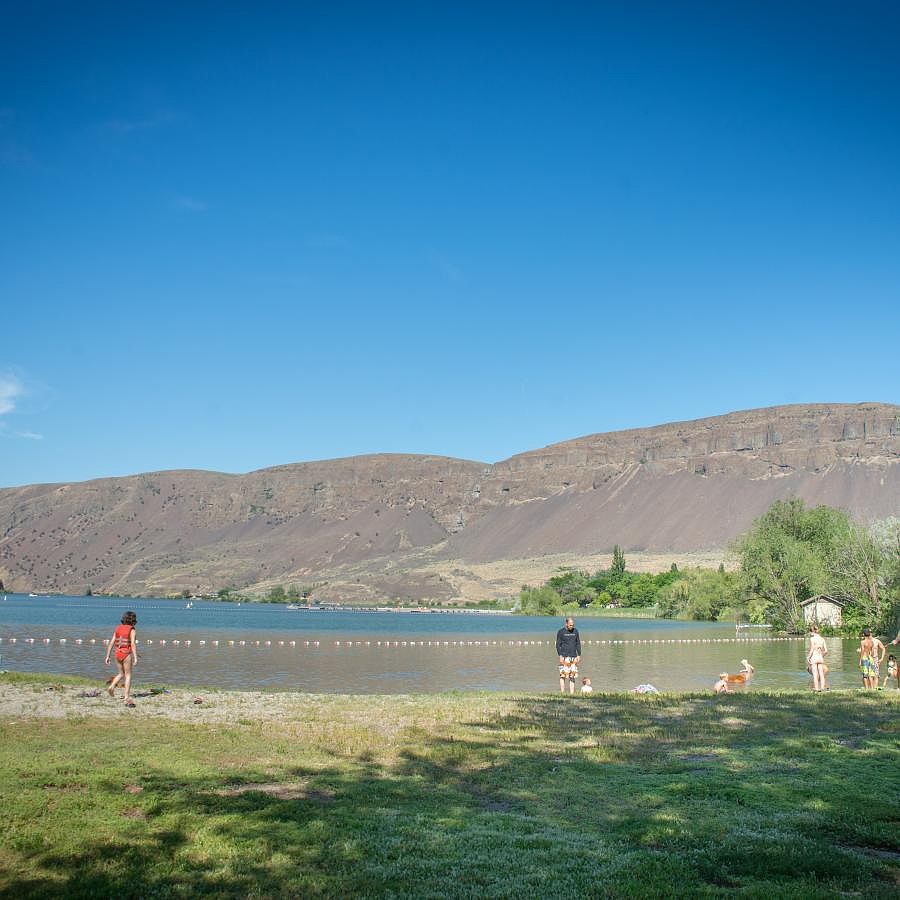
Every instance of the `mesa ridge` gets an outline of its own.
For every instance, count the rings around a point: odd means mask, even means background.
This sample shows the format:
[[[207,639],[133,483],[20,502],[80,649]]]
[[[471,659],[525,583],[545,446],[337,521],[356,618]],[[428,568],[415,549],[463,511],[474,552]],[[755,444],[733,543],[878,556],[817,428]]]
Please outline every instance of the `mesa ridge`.
[[[87,589],[134,594],[169,594],[184,590],[209,592],[227,586],[258,591],[275,584],[317,584],[320,597],[346,600],[479,598],[515,593],[521,583],[515,561],[601,556],[618,543],[628,551],[656,554],[718,554],[775,500],[796,496],[810,503],[840,506],[865,522],[900,514],[900,406],[881,403],[786,405],[578,438],[519,454],[494,464],[429,455],[380,454],[277,466],[240,475],[194,470],[167,471],[81,482],[0,489],[0,575],[6,589],[80,593]]]

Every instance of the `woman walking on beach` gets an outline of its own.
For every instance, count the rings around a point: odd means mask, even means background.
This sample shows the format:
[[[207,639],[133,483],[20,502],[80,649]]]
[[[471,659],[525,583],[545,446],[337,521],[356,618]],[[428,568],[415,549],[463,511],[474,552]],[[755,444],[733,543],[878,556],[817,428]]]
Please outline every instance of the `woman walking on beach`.
[[[119,671],[111,680],[107,689],[110,696],[115,696],[114,691],[120,680],[124,678],[125,705],[129,707],[135,706],[131,693],[132,669],[137,662],[136,637],[136,614],[132,611],[127,611],[122,617],[121,623],[115,630],[107,645],[105,664],[109,666],[111,653],[115,648],[115,658]]]
[[[828,651],[824,638],[819,633],[819,628],[813,624],[810,628],[810,643],[807,656],[808,668],[813,677],[813,691],[822,691],[826,689],[826,684],[825,680],[826,670],[824,658]]]

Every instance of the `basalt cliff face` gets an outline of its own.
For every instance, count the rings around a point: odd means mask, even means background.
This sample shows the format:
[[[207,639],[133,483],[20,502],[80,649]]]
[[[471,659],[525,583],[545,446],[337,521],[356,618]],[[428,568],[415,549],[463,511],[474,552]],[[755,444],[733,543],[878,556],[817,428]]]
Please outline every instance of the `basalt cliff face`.
[[[448,599],[460,593],[468,565],[562,553],[597,554],[618,543],[630,551],[683,552],[725,547],[776,499],[791,497],[843,507],[867,521],[900,514],[900,405],[865,403],[775,407],[686,422],[578,438],[491,464],[429,456],[379,455],[282,466],[238,476],[196,471],[172,471],[70,484],[38,485],[0,490],[0,575],[7,590],[173,593],[185,589],[205,592],[228,586],[257,589],[276,584],[318,585],[317,595],[348,599]]]
[[[685,551],[726,546],[775,500],[796,496],[813,505],[826,504],[845,508],[864,521],[900,514],[900,406],[870,403],[802,405],[767,408],[654,427],[588,436],[518,455],[491,467],[490,474],[477,485],[480,515],[450,542],[462,558],[482,560],[611,547],[615,543],[630,549]]]

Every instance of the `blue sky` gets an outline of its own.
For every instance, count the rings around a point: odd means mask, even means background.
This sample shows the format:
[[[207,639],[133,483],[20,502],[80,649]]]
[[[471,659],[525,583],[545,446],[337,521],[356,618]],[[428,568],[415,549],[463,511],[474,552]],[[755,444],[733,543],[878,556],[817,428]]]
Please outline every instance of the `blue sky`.
[[[488,461],[584,434],[792,402],[900,400],[900,53],[900,13],[895,3],[278,4],[0,3],[0,485],[73,480],[170,468],[201,468],[240,472],[276,464],[373,452],[428,452]]]

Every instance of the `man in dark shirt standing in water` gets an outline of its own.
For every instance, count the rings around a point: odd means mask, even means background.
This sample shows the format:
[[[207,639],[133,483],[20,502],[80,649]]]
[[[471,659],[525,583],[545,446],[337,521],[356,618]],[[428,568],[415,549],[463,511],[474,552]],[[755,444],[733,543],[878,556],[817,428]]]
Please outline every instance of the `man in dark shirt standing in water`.
[[[559,659],[560,691],[565,693],[565,684],[568,679],[570,695],[575,693],[575,683],[578,673],[577,665],[580,661],[581,655],[581,645],[579,633],[575,626],[572,617],[567,617],[565,621],[565,627],[558,630],[556,638],[556,649]]]

